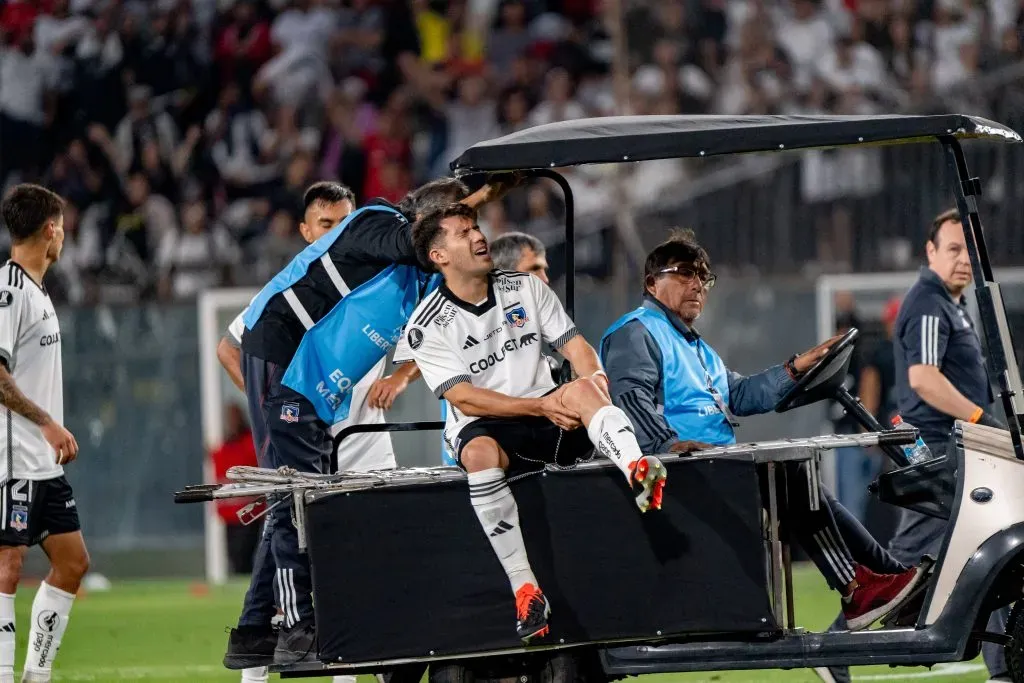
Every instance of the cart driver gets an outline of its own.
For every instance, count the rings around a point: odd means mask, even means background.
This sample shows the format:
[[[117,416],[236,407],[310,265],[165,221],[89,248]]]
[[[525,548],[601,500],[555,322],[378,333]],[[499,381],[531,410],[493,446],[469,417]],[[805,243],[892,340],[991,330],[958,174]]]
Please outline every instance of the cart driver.
[[[431,391],[449,402],[445,437],[452,452],[467,472],[471,504],[509,580],[516,604],[518,636],[525,642],[547,634],[550,609],[531,568],[520,527],[518,509],[506,477],[541,470],[546,462],[570,462],[589,455],[594,447],[617,465],[636,495],[635,501],[642,511],[660,508],[666,474],[658,458],[642,454],[627,415],[610,401],[607,382],[596,352],[583,338],[549,286],[530,274],[495,270],[486,239],[476,222],[476,212],[464,204],[453,204],[425,215],[414,227],[413,238],[421,266],[439,270],[444,282],[412,312],[405,334],[411,353]],[[541,352],[546,342],[564,355],[580,379],[558,387]]]
[[[715,282],[707,252],[695,241],[692,231],[679,231],[654,249],[646,258],[643,304],[614,323],[602,337],[601,354],[608,374],[613,402],[628,414],[637,430],[637,438],[644,453],[687,453],[704,448],[735,443],[735,417],[770,412],[798,377],[825,355],[835,338],[749,378],[728,370],[719,356],[693,327]],[[832,588],[840,592],[849,630],[864,629],[893,609],[918,584],[921,572],[896,562],[853,517],[823,488],[817,511],[811,511],[808,487],[791,487],[788,512],[781,521],[809,555]],[[806,477],[806,465],[787,464],[789,477]]]

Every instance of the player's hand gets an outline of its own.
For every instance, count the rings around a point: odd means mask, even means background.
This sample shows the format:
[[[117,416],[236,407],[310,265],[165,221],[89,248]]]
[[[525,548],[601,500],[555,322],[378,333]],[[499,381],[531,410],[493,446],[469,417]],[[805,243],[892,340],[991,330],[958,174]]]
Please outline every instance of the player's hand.
[[[563,430],[570,431],[582,426],[578,415],[564,406],[562,399],[565,390],[568,385],[563,385],[551,393],[541,399],[541,410],[543,415]]]
[[[368,393],[368,403],[370,407],[390,410],[395,400],[407,387],[409,383],[407,379],[400,376],[392,375],[378,380],[373,383]]]
[[[686,454],[701,450],[713,448],[714,446],[706,443],[697,441],[686,440],[684,441],[677,441],[668,448],[670,452]]]
[[[486,203],[496,201],[502,198],[512,189],[522,182],[523,176],[519,173],[499,173],[488,176],[487,183],[482,190],[483,194],[481,202]]]
[[[801,354],[799,354],[793,362],[793,365],[798,374],[802,374],[806,372],[810,369],[827,354],[830,349],[843,335],[836,335],[831,338]]]
[[[44,437],[56,453],[56,463],[61,465],[70,463],[77,457],[78,449],[78,445],[74,436],[64,427],[51,419],[49,422],[41,426],[41,430]]]

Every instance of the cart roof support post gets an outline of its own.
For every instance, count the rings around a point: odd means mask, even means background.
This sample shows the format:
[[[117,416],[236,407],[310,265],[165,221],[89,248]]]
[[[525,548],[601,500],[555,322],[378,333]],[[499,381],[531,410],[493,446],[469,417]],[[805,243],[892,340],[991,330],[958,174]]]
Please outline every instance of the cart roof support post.
[[[562,190],[565,202],[565,242],[566,246],[565,261],[565,298],[564,305],[567,313],[571,319],[575,319],[574,294],[575,289],[574,208],[574,199],[571,187],[563,175],[554,170],[548,169],[534,169],[525,173],[529,177],[541,177],[550,179],[556,183]]]
[[[999,397],[1010,433],[1016,457],[1024,461],[1024,449],[1022,445],[1020,422],[1024,417],[1024,410],[1021,406],[1021,379],[999,286],[995,281],[978,209],[977,198],[981,193],[980,178],[970,176],[961,145],[955,137],[942,135],[940,139],[946,154],[947,164],[952,176],[957,205],[963,223],[966,244],[971,261],[981,326],[987,343],[989,370],[999,387]]]

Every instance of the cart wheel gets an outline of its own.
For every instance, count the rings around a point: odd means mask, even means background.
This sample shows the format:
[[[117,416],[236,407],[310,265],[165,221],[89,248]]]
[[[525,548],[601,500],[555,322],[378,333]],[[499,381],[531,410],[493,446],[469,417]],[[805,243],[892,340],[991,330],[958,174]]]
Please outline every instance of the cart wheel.
[[[419,663],[413,663],[394,667],[378,675],[377,679],[379,683],[419,683],[427,669],[427,665]]]
[[[428,683],[475,683],[476,678],[473,671],[468,667],[455,663],[443,663],[435,665],[430,665]]]
[[[562,652],[553,655],[549,658],[539,673],[539,683],[576,683],[581,678],[577,660],[573,653]]]
[[[1010,643],[1004,648],[1007,668],[1013,683],[1024,683],[1024,599],[1014,604],[1007,623],[1006,632],[1011,639]]]

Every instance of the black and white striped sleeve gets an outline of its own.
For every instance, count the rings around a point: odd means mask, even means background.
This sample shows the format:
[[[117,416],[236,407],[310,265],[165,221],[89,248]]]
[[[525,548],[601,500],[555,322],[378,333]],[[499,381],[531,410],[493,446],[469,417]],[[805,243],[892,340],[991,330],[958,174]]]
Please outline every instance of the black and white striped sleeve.
[[[900,342],[904,351],[908,367],[921,364],[941,367],[950,333],[950,326],[946,316],[938,308],[933,312],[927,312],[910,316],[900,335]]]
[[[634,321],[623,326],[604,340],[601,351],[602,361],[609,380],[611,396],[614,404],[625,412],[635,427],[637,440],[642,452],[646,454],[664,453],[680,438],[669,425],[657,405],[662,402],[658,397],[662,386],[662,360],[660,351],[642,323]]]

